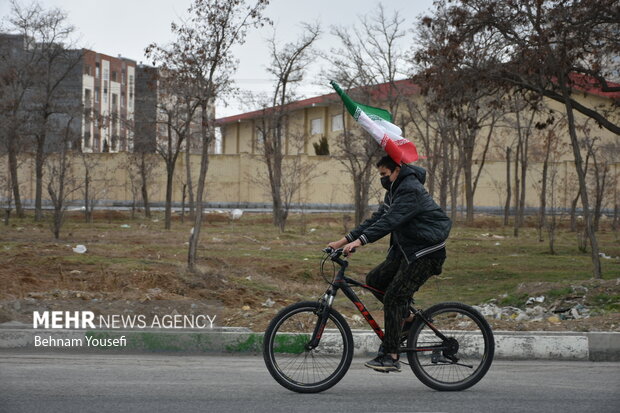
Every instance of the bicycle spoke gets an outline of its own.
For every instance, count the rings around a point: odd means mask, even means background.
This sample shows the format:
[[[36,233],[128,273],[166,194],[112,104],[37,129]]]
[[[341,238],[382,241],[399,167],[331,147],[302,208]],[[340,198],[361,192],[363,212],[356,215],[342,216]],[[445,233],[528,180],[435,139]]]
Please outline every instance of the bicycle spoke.
[[[273,332],[270,339],[271,344],[269,357],[278,373],[278,377],[295,387],[302,386],[315,386],[331,380],[335,374],[340,372],[345,359],[345,347],[343,327],[335,321],[333,317],[329,317],[321,339],[317,347],[307,351],[306,345],[309,343],[319,318],[315,308],[303,308],[298,311],[288,315],[277,325],[277,329]]]
[[[438,338],[436,333],[424,323],[417,324],[416,331],[412,332],[413,342],[408,342],[408,348],[435,349],[426,351],[409,351],[408,356],[411,367],[418,378],[431,387],[441,390],[452,389],[462,389],[471,386],[481,378],[489,367],[494,345],[491,332],[481,316],[474,314],[466,305],[455,303],[448,303],[435,306],[435,311],[429,315],[429,320],[441,333],[445,340]]]

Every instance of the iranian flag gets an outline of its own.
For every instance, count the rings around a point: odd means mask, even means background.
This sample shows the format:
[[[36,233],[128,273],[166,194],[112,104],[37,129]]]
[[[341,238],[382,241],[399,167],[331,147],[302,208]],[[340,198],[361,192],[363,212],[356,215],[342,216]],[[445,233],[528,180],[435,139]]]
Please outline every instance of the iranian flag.
[[[399,164],[409,164],[419,159],[416,147],[413,143],[402,137],[402,130],[397,126],[392,123],[392,115],[386,110],[361,104],[352,100],[340,87],[336,82],[330,81],[331,84],[343,101],[347,110],[354,118],[359,123],[362,128],[368,132],[394,161]]]

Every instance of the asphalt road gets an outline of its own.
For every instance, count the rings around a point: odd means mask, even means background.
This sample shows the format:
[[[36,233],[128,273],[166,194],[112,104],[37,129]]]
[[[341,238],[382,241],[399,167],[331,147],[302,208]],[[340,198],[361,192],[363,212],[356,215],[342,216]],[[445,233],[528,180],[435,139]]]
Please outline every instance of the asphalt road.
[[[0,412],[278,412],[598,412],[620,412],[620,363],[528,361],[496,361],[485,378],[473,388],[463,392],[445,393],[434,391],[421,384],[410,371],[386,374],[372,372],[363,366],[364,359],[354,359],[352,367],[341,382],[327,392],[311,395],[294,393],[283,388],[271,378],[259,356],[234,356],[150,354],[120,354],[30,353],[1,351],[0,356]]]

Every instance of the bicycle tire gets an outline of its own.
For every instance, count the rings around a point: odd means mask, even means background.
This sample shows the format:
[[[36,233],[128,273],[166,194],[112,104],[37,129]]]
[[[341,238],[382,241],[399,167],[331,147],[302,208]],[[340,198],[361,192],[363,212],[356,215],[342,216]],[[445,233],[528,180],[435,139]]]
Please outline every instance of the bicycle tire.
[[[271,322],[265,333],[263,344],[263,355],[266,366],[272,376],[279,384],[292,391],[303,393],[317,393],[329,389],[341,380],[347,372],[352,360],[354,350],[352,332],[342,315],[335,310],[331,309],[326,327],[318,347],[309,351],[304,347],[310,339],[318,320],[317,313],[321,306],[318,302],[307,301],[290,305],[279,312]]]
[[[452,346],[452,350],[417,352],[408,352],[407,357],[414,374],[425,385],[438,391],[459,391],[469,388],[479,382],[485,376],[493,361],[495,345],[492,331],[488,323],[480,313],[470,306],[461,303],[447,302],[432,306],[424,313],[427,320],[446,336]],[[416,319],[409,333],[407,348],[417,348],[444,343],[421,319]]]

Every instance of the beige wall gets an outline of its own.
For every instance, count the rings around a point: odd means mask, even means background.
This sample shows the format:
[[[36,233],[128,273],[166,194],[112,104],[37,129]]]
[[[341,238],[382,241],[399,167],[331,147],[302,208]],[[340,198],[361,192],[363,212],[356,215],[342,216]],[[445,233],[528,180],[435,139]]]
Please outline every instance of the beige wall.
[[[322,136],[327,136],[332,155],[338,153],[337,142],[341,131],[331,132],[331,116],[342,112],[342,104],[334,104],[303,108],[290,113],[287,125],[287,133],[305,139],[304,154],[315,155],[313,143],[318,142]],[[259,153],[255,143],[256,135],[256,122],[251,119],[225,125],[222,129],[225,153],[229,154],[242,153]],[[497,122],[493,133],[493,137],[487,159],[495,161],[504,161],[505,145],[510,145],[516,138],[516,133],[514,127],[514,117]],[[599,109],[606,106],[607,114],[610,120],[616,123],[620,123],[620,111],[612,107],[609,100],[595,95],[586,95],[582,93],[573,95],[575,99],[589,107]],[[601,142],[607,143],[620,141],[620,137],[604,129],[597,126],[593,120],[575,112],[576,121],[578,125],[588,125],[591,137],[598,136]],[[569,144],[570,140],[566,126],[561,121],[565,112],[563,105],[555,101],[546,99],[544,104],[555,112],[554,117],[556,122],[553,128],[565,144]],[[535,157],[535,149],[542,146],[546,135],[551,128],[547,128],[540,131],[536,129],[530,141],[533,151],[531,155]],[[416,140],[416,133],[414,127],[410,125],[404,129],[404,135],[418,145],[419,151],[423,151],[420,140]],[[311,134],[311,123],[313,119],[322,119],[323,127],[323,132],[319,134]],[[475,153],[479,159],[484,146],[484,139],[478,139]],[[347,127],[357,127],[349,114],[345,112],[344,117]],[[567,147],[561,160],[573,160],[571,147]],[[535,121],[541,121],[547,118],[547,112],[536,116]],[[421,96],[417,95],[410,98],[415,100],[420,105],[424,104]],[[485,136],[489,129],[483,128],[480,132],[481,137]],[[294,154],[289,143],[287,154]],[[399,124],[402,118],[398,114],[396,120]],[[399,113],[404,114],[405,108],[401,108]],[[236,141],[239,141],[240,149],[237,149]],[[522,119],[522,126],[528,120]]]
[[[287,154],[296,154],[294,142],[297,138],[302,140],[303,161],[313,163],[312,172],[294,202],[329,205],[352,204],[351,178],[338,160],[325,156],[314,156],[313,142],[317,142],[323,134],[328,137],[331,153],[337,153],[337,141],[340,131],[331,132],[331,116],[342,112],[342,105],[310,107],[293,112],[287,123]],[[223,155],[211,155],[207,183],[207,202],[228,204],[270,203],[269,189],[266,185],[266,168],[261,161],[256,141],[256,125],[254,121],[245,121],[226,125],[222,130]],[[94,186],[100,200],[129,202],[132,198],[129,155],[125,153],[85,154],[92,175],[95,179]],[[475,196],[475,205],[479,207],[503,207],[506,194],[505,184],[506,168],[504,153],[506,145],[515,139],[514,129],[504,127],[496,129]],[[549,170],[557,170],[555,194],[557,206],[568,208],[577,191],[572,152],[565,126],[558,124],[556,130],[564,142],[562,151]],[[526,207],[537,207],[539,203],[540,182],[542,170],[542,157],[536,154],[536,149],[542,147],[547,129],[534,134],[530,140],[530,153],[526,197]],[[153,166],[153,172],[150,184],[150,198],[152,202],[164,202],[166,173],[164,164],[159,156],[153,154],[150,161]],[[32,158],[24,155],[21,159],[20,174],[21,193],[24,200],[34,200],[34,167]],[[185,180],[185,155],[178,157],[174,182],[173,202],[182,202],[182,185]],[[591,136],[599,136],[602,142],[618,142],[620,137],[596,126],[590,119]],[[0,157],[0,199],[6,198],[7,157]],[[84,162],[79,154],[73,158],[75,176],[82,181],[84,174]],[[321,134],[309,135],[311,119],[323,118],[323,130]],[[588,105],[595,106],[608,103],[604,99],[594,96],[581,96],[577,99],[587,100]],[[194,181],[197,182],[200,160],[198,155],[190,155]],[[376,204],[381,195],[378,178],[374,183],[370,204]],[[610,178],[606,195],[608,200],[617,195],[618,188]],[[612,177],[620,174],[620,162],[612,166]],[[344,113],[344,120],[348,127],[355,124],[352,118]],[[554,102],[548,102],[549,106],[561,112],[562,107]],[[82,191],[74,193],[74,199],[83,199]],[[405,136],[414,136],[413,130],[409,128],[405,130]],[[464,192],[461,187],[460,205],[464,205]],[[582,124],[586,118],[577,114],[577,121]],[[514,163],[510,174],[514,178]],[[476,152],[480,158],[481,147]],[[615,121],[620,121],[617,114]]]
[[[258,155],[243,154],[239,155],[210,155],[206,201],[215,203],[237,204],[256,203],[270,203],[269,189],[266,185],[266,170]],[[303,161],[312,163],[312,174],[293,202],[321,204],[326,207],[353,203],[350,177],[340,162],[330,157],[303,155]],[[92,189],[98,193],[97,198],[102,201],[119,201],[130,202],[132,198],[131,179],[128,170],[129,156],[125,153],[86,154],[94,180]],[[502,207],[505,199],[505,162],[490,161],[485,164],[475,197],[475,205],[479,207]],[[568,208],[578,189],[573,164],[569,161],[561,161],[550,166],[557,169],[556,190],[556,202],[558,207]],[[151,202],[164,202],[166,177],[165,167],[159,156],[152,155],[150,162],[154,167],[149,187]],[[20,170],[20,190],[24,200],[34,200],[34,166],[32,158],[22,156]],[[533,162],[528,174],[526,206],[537,207],[538,202],[542,164]],[[185,157],[180,155],[175,173],[173,202],[182,202],[182,184],[185,180]],[[84,166],[80,155],[72,157],[73,173],[79,183],[83,182]],[[374,183],[370,203],[376,205],[382,195],[377,178]],[[195,183],[199,168],[199,155],[191,155],[191,164]],[[0,184],[1,188],[0,197],[6,198],[6,175],[2,174]],[[0,157],[0,170],[7,171],[7,157]],[[619,189],[610,186],[607,191],[608,199]],[[80,190],[73,195],[73,199],[79,200],[84,197]],[[612,170],[615,174],[620,173],[620,164],[614,164]],[[460,204],[464,205],[463,191],[461,191]],[[46,190],[43,198],[48,200]]]

